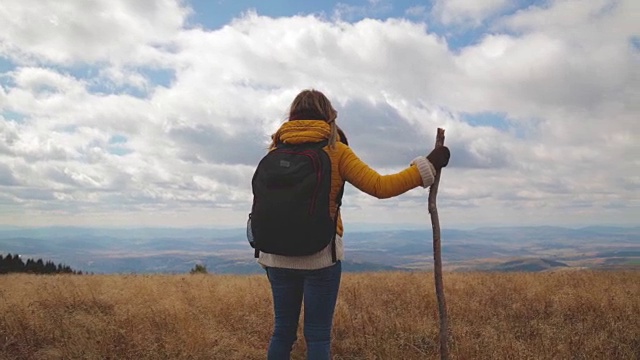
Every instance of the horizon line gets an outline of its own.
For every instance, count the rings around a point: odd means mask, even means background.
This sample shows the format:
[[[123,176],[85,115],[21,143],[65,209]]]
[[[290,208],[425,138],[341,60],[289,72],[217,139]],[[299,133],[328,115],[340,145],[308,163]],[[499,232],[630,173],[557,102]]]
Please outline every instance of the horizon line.
[[[119,226],[70,225],[10,225],[0,224],[0,231],[5,230],[24,230],[47,229],[81,229],[104,230],[246,230],[246,227],[241,225],[235,226],[204,225],[184,226]],[[640,228],[640,224],[606,224],[579,225],[521,224],[522,225],[512,224],[478,226],[460,226],[442,227],[442,230],[467,230],[490,229],[527,228],[554,228],[573,229],[575,230],[589,228],[623,228],[627,229]],[[391,230],[428,230],[433,228],[429,225],[419,224],[369,223],[352,223],[346,226],[348,228],[360,228],[355,231],[362,231],[362,228],[369,227],[378,231]]]

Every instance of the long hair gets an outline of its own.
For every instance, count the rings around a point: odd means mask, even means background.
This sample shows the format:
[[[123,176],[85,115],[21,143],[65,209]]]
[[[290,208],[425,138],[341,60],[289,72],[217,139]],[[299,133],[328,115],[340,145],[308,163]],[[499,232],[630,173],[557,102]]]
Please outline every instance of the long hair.
[[[320,91],[313,89],[310,89],[301,91],[292,102],[289,113],[288,120],[322,120],[328,123],[331,128],[328,143],[331,149],[335,148],[335,144],[338,139],[338,127],[336,123],[337,116],[337,112],[333,107],[328,98]]]

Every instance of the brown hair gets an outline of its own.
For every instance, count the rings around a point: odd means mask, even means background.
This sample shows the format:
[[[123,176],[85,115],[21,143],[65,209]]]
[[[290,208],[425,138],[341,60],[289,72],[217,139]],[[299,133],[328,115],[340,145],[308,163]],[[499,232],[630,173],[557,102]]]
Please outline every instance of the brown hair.
[[[338,128],[336,123],[337,113],[328,98],[320,91],[313,89],[310,89],[301,91],[292,102],[289,113],[289,121],[294,120],[323,120],[331,125],[331,130],[328,143],[331,149],[333,149],[338,138]]]

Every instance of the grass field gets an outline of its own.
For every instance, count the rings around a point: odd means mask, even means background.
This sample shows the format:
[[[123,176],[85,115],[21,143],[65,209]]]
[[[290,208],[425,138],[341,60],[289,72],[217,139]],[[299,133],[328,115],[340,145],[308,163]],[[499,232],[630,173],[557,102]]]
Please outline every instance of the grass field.
[[[5,275],[0,277],[0,359],[264,359],[272,328],[272,306],[268,284],[265,276],[185,275],[59,275],[55,276]],[[450,349],[454,359],[640,359],[640,271],[597,272],[585,271],[566,271],[553,273],[445,273],[445,285],[451,330]],[[429,359],[438,357],[438,318],[432,273],[410,273],[344,274],[335,317],[333,351],[334,359]],[[301,331],[292,358],[304,359],[305,347]]]

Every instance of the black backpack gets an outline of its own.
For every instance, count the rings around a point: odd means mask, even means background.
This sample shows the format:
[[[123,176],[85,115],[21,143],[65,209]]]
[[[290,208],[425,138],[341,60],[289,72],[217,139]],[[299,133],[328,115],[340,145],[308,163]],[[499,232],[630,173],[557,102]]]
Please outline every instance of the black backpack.
[[[331,168],[330,158],[323,148],[328,144],[327,140],[314,143],[292,144],[278,143],[276,148],[263,157],[257,167],[252,179],[253,203],[247,226],[247,236],[257,259],[260,251],[267,253],[288,256],[305,256],[319,252],[331,243],[332,247],[332,260],[336,261],[335,237],[338,217],[344,186],[340,189],[336,202],[338,207],[334,219],[330,214]]]

